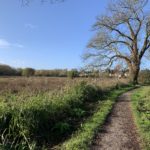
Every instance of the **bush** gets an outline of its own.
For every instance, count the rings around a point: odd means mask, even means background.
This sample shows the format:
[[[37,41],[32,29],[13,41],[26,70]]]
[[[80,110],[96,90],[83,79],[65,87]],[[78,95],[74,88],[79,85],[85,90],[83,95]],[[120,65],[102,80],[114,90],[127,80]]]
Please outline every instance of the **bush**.
[[[68,71],[68,77],[72,79],[79,76],[79,72],[75,69],[70,70],[72,71]]]
[[[22,70],[22,76],[27,76],[25,77],[33,76],[35,72],[35,70],[31,68],[26,68]]]
[[[0,75],[3,76],[14,76],[12,75],[16,76],[14,75],[19,75],[19,74],[18,70],[15,69],[7,65],[0,65]]]
[[[146,69],[148,70],[143,70],[140,72],[139,81],[144,84],[150,84],[150,70]]]

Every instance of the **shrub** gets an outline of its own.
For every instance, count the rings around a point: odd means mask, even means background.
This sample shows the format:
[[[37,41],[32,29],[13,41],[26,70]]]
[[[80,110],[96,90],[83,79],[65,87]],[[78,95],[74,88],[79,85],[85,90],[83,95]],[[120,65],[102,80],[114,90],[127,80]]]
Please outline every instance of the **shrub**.
[[[72,79],[79,76],[79,72],[75,69],[70,70],[72,71],[68,71],[68,77]]]
[[[148,70],[142,70],[140,73],[139,79],[141,83],[146,84],[150,84],[150,70],[146,69]]]
[[[34,69],[30,68],[26,68],[22,70],[22,75],[27,77],[32,76],[34,75],[35,71]]]
[[[10,76],[15,75],[13,76],[18,75],[18,71],[15,69],[7,65],[0,65],[0,75],[3,76]]]

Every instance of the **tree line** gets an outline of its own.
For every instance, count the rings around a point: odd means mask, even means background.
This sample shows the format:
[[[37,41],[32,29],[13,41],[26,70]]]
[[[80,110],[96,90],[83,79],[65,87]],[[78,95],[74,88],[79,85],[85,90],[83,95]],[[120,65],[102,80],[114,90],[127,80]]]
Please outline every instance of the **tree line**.
[[[87,70],[89,71],[82,69],[70,69],[72,70],[64,69],[55,69],[47,70],[41,69],[43,70],[38,70],[31,68],[14,68],[10,66],[6,65],[0,65],[0,76],[24,76],[28,77],[32,76],[43,77],[67,77],[71,78],[80,77],[98,77],[100,73],[100,71],[98,70]]]
[[[28,77],[33,76],[38,76],[53,77],[71,77],[69,78],[78,77],[80,73],[77,69],[68,70],[66,69],[61,69],[45,70],[38,70],[31,68],[14,68],[10,66],[6,65],[0,65],[0,76],[24,76]]]
[[[102,77],[109,77],[110,73],[113,74],[117,74],[126,73],[129,71],[126,69],[122,69],[118,67],[118,66],[113,69],[107,69],[104,71],[103,72],[99,70],[89,70],[79,69],[81,70],[75,69],[68,70],[66,69],[62,69],[44,70],[38,70],[31,68],[14,68],[10,66],[6,65],[0,65],[0,76],[23,76],[28,77],[32,76],[39,77],[67,77],[71,78],[82,77],[95,77],[93,78]],[[150,71],[149,69],[145,69],[140,71],[140,81],[144,82],[145,83],[150,83]]]

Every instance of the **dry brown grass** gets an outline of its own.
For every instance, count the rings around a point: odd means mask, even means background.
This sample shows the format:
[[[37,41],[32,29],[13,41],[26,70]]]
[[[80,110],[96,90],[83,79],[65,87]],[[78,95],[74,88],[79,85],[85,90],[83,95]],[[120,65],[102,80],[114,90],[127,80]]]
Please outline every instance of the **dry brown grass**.
[[[4,77],[0,78],[0,92],[12,92],[14,93],[22,91],[34,92],[39,91],[43,92],[47,91],[58,90],[65,85],[67,81],[66,80],[65,78],[55,78],[39,77],[28,77],[30,78],[22,77],[9,77],[5,78]]]
[[[35,93],[36,92],[41,92],[54,91],[58,91],[67,86],[71,86],[78,82],[83,81],[100,86],[103,89],[115,86],[116,84],[127,83],[128,83],[128,79],[120,79],[120,80],[113,78],[81,78],[71,79],[67,78],[51,77],[32,77],[26,78],[28,77],[1,77],[0,80],[0,93],[10,92],[13,93],[17,93],[23,91]]]

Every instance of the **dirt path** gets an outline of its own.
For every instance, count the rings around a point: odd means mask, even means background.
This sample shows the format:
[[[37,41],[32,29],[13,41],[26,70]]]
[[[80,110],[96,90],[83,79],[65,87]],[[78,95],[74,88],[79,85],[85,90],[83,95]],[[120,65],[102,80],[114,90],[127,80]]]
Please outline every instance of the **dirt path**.
[[[136,134],[136,129],[132,116],[130,104],[130,96],[131,92],[129,92],[122,95],[118,98],[118,102],[116,103],[112,112],[103,128],[97,135],[95,138],[91,147],[91,150],[140,150],[137,133]]]

